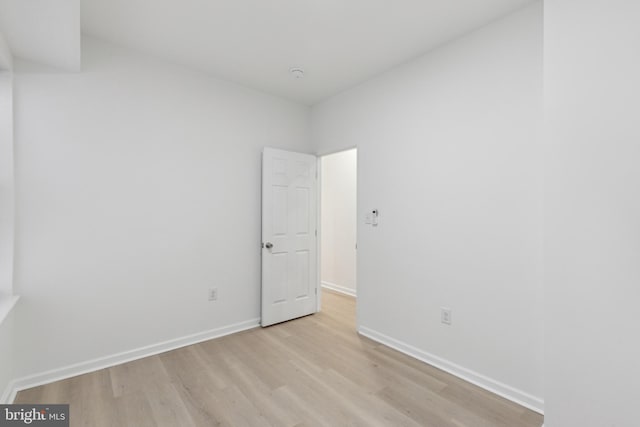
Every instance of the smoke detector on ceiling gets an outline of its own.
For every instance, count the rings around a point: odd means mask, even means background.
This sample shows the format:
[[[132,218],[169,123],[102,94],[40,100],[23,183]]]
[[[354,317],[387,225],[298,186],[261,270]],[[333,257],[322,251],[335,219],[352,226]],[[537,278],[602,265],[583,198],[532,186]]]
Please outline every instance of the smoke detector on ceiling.
[[[300,79],[304,77],[304,70],[299,68],[291,68],[290,70],[290,74],[296,79]]]

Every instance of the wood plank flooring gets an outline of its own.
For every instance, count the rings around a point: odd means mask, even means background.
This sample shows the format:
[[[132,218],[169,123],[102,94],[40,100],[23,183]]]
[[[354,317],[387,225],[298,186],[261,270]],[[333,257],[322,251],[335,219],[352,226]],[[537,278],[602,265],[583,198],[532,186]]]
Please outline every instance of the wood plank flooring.
[[[355,333],[355,302],[354,298],[324,291],[322,313],[263,329],[258,328],[20,392],[14,403],[70,403],[71,426],[275,426],[409,426],[458,427],[540,427],[543,421],[540,415]]]

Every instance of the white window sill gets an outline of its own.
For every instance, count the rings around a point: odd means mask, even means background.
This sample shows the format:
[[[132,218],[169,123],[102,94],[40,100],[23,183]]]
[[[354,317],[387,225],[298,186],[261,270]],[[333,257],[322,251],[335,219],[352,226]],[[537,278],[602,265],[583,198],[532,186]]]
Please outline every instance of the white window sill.
[[[13,295],[15,296],[0,296],[0,325],[2,324],[8,315],[17,303],[19,296]]]

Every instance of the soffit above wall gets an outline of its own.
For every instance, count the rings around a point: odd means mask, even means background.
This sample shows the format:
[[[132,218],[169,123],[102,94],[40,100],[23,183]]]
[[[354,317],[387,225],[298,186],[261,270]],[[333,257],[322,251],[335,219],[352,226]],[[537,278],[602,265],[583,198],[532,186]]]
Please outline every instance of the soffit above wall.
[[[80,0],[0,0],[0,31],[4,36],[6,43],[15,57],[20,58],[65,70],[76,71],[80,69]]]

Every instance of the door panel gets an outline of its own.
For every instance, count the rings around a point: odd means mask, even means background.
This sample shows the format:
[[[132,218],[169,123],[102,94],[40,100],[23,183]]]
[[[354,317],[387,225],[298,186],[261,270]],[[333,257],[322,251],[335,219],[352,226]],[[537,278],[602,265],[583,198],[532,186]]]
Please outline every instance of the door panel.
[[[265,148],[263,153],[262,250],[262,327],[310,314],[316,311],[317,288],[316,225],[317,181],[316,167],[317,161],[315,156],[275,149]]]

